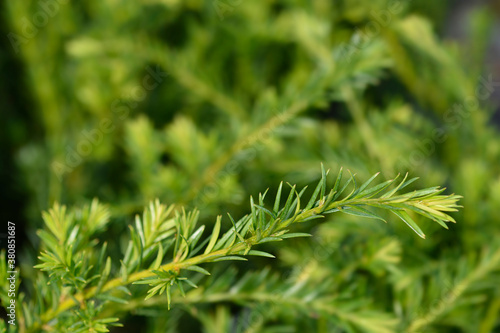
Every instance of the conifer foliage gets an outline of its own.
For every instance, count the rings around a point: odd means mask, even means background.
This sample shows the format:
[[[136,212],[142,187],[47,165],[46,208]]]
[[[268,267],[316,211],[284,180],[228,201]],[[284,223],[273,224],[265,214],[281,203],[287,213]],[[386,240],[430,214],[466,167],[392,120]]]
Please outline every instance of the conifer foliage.
[[[500,134],[490,123],[494,109],[487,102],[499,89],[500,75],[482,66],[495,13],[484,7],[469,13],[463,45],[439,37],[449,4],[443,1],[369,0],[210,0],[80,1],[42,0],[37,2],[7,1],[3,12],[10,52],[18,65],[19,106],[27,108],[25,121],[16,116],[2,134],[14,155],[8,170],[24,195],[22,221],[12,221],[26,236],[22,248],[16,248],[16,282],[10,285],[7,252],[0,256],[0,305],[6,307],[15,286],[16,327],[0,320],[0,332],[146,332],[266,333],[291,332],[345,333],[438,332],[488,333],[500,330],[500,164]],[[9,100],[3,105],[10,114],[17,114]]]
[[[90,206],[70,210],[56,203],[49,211],[42,214],[46,226],[38,232],[44,248],[39,258],[40,262],[35,268],[48,272],[46,284],[50,286],[50,294],[47,285],[36,291],[36,302],[25,303],[25,309],[29,311],[24,317],[25,331],[34,332],[40,329],[62,331],[68,326],[71,332],[106,332],[109,326],[120,326],[119,318],[104,316],[105,312],[112,313],[116,311],[115,304],[128,304],[131,300],[145,295],[143,304],[135,300],[136,307],[147,306],[147,300],[156,296],[156,300],[164,294],[166,306],[170,310],[173,298],[178,293],[185,298],[195,293],[203,297],[210,297],[210,291],[199,293],[197,283],[206,283],[199,275],[212,275],[205,264],[226,261],[246,261],[248,256],[276,257],[272,254],[258,249],[258,244],[283,241],[292,238],[312,236],[307,233],[293,231],[293,225],[323,218],[329,214],[340,212],[362,218],[370,218],[386,221],[372,209],[390,211],[404,222],[420,237],[425,238],[424,233],[408,213],[413,212],[431,219],[447,229],[446,222],[456,222],[447,212],[457,211],[460,195],[442,195],[444,189],[436,187],[412,191],[403,194],[397,193],[416,180],[405,178],[392,188],[397,179],[388,180],[377,185],[371,185],[377,174],[358,186],[352,174],[346,182],[342,182],[343,170],[339,173],[332,188],[327,187],[327,172],[322,168],[322,176],[309,199],[304,197],[307,186],[299,191],[292,185],[285,196],[283,182],[279,185],[272,207],[266,208],[265,202],[267,191],[259,195],[257,202],[251,197],[249,213],[236,221],[230,214],[226,220],[231,223],[230,228],[222,225],[222,217],[218,216],[212,230],[205,231],[205,225],[197,226],[199,212],[195,210],[190,212],[161,204],[157,199],[145,208],[142,218],[137,214],[134,225],[130,225],[130,237],[125,251],[119,260],[112,260],[107,251],[107,244],[114,239],[98,239],[99,235],[110,221],[110,214],[107,208],[95,199]],[[143,288],[133,288],[133,285],[148,285],[147,294]],[[390,327],[391,320],[377,325]],[[346,318],[338,317],[339,322],[350,322]],[[309,302],[317,297],[312,294]],[[7,270],[4,265],[4,279]]]

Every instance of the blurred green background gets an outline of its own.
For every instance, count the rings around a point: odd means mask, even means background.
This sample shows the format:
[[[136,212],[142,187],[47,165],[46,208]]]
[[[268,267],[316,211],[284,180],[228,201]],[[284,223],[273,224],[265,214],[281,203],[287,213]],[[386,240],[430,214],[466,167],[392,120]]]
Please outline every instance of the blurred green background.
[[[319,179],[321,161],[335,172],[343,165],[364,180],[380,170],[384,180],[405,172],[421,178],[416,187],[442,185],[464,197],[456,223],[447,231],[420,219],[428,239],[423,242],[397,223],[380,225],[345,217],[330,217],[335,223],[321,225],[317,231],[325,240],[354,250],[342,258],[336,251],[330,263],[311,280],[338,273],[346,263],[352,263],[343,283],[347,285],[382,277],[384,282],[369,292],[361,288],[358,296],[375,297],[375,308],[390,312],[407,328],[420,318],[429,319],[426,332],[500,332],[500,291],[500,134],[500,6],[497,2],[444,1],[292,0],[214,0],[70,1],[42,0],[37,2],[8,0],[2,5],[0,62],[3,74],[0,83],[3,121],[0,133],[2,220],[19,223],[22,262],[26,293],[40,244],[34,231],[42,225],[40,213],[57,201],[67,205],[80,205],[96,197],[110,205],[115,218],[110,233],[125,233],[127,223],[152,199],[201,209],[201,222],[212,224],[215,215],[228,212],[240,217],[248,211],[248,197],[270,187],[273,192],[281,179],[304,186]],[[363,259],[379,247],[365,244],[393,244],[399,259],[395,269],[387,269],[388,262],[379,263],[383,269]],[[442,298],[442,280],[461,290],[455,299],[446,302],[446,309],[417,315],[416,309],[431,309]],[[282,246],[280,270],[293,269],[298,255],[307,258],[307,253],[294,254],[295,248]]]

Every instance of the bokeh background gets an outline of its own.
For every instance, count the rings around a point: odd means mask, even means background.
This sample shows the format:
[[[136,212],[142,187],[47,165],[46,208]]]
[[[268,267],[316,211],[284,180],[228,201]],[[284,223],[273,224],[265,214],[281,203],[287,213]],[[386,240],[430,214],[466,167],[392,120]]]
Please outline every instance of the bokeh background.
[[[2,70],[0,93],[2,117],[0,133],[1,220],[17,222],[22,270],[27,295],[40,242],[34,231],[42,226],[41,213],[57,201],[70,206],[84,204],[96,197],[110,205],[114,217],[109,233],[116,236],[127,232],[126,224],[152,199],[200,209],[202,223],[212,224],[215,215],[230,212],[238,217],[248,212],[248,197],[269,188],[274,192],[281,179],[304,186],[319,179],[321,161],[334,172],[344,166],[365,180],[380,170],[383,180],[404,172],[421,178],[414,187],[441,185],[463,196],[463,210],[454,215],[458,222],[447,230],[417,217],[428,238],[422,241],[395,221],[386,225],[340,216],[316,229],[317,243],[332,248],[330,258],[319,260],[298,245],[274,248],[281,261],[276,272],[306,268],[296,262],[306,261],[312,285],[330,275],[341,275],[335,286],[357,286],[352,299],[369,297],[373,308],[391,314],[405,330],[427,319],[425,332],[500,332],[500,213],[500,5],[499,1],[273,0],[214,0],[70,1],[42,0],[36,2],[7,0],[2,4],[0,62]],[[130,324],[152,320],[138,314],[126,317]],[[278,317],[274,321],[308,326],[289,317]],[[210,331],[205,317],[196,325]],[[251,269],[268,263],[256,261]]]

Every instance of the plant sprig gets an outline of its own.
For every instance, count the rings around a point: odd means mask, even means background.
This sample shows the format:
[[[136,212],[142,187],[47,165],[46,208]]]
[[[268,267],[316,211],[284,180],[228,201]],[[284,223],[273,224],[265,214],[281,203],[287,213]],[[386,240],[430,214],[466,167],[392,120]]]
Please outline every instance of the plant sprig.
[[[181,275],[182,270],[194,271],[207,275],[211,274],[200,264],[229,260],[247,260],[245,256],[252,255],[270,257],[274,258],[273,254],[253,249],[257,244],[279,241],[289,238],[311,236],[306,233],[297,233],[289,231],[291,224],[304,222],[323,217],[327,214],[338,212],[365,218],[371,218],[386,221],[376,210],[388,210],[402,220],[420,237],[425,238],[424,233],[410,215],[411,211],[434,221],[447,229],[446,222],[456,222],[448,213],[455,211],[460,207],[456,202],[462,197],[454,194],[443,196],[444,188],[435,187],[413,191],[402,194],[396,194],[418,178],[407,179],[407,175],[394,187],[398,177],[370,187],[378,173],[361,185],[357,184],[355,176],[351,174],[347,181],[343,183],[343,170],[341,169],[332,188],[327,192],[327,171],[322,167],[322,175],[309,200],[302,200],[307,188],[297,191],[296,186],[288,184],[291,188],[283,204],[283,183],[280,184],[272,208],[266,208],[265,201],[267,192],[260,194],[257,202],[250,198],[251,212],[236,221],[229,215],[231,228],[221,235],[222,219],[218,217],[210,235],[201,241],[205,225],[197,228],[198,212],[175,212],[156,201],[144,214],[143,221],[137,216],[135,229],[131,227],[132,239],[127,250],[126,259],[122,261],[121,276],[108,280],[109,272],[108,261],[106,261],[106,278],[97,279],[96,285],[71,296],[60,303],[57,308],[46,311],[40,318],[44,325],[63,312],[73,307],[78,303],[82,304],[100,294],[110,293],[121,288],[129,293],[125,286],[131,284],[147,284],[151,287],[148,292],[146,299],[166,292],[169,308],[174,284],[184,295],[183,282],[192,287],[197,287],[194,283]],[[152,248],[159,253],[150,265],[144,266],[152,256]],[[172,246],[172,255],[169,261],[164,263],[167,251]],[[50,256],[43,255],[45,266],[49,267]],[[124,263],[133,263],[135,273],[128,269]],[[39,326],[35,324],[30,331],[36,330]],[[102,253],[99,260],[104,261]],[[348,188],[352,189],[346,196]]]

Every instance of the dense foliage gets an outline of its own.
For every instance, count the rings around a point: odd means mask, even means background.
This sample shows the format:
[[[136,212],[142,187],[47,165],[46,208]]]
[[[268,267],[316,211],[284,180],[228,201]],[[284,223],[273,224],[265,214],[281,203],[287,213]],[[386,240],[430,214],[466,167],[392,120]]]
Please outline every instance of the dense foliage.
[[[492,112],[486,101],[500,86],[499,77],[480,66],[493,16],[488,10],[478,10],[469,17],[467,45],[461,47],[438,39],[430,19],[438,24],[446,5],[423,1],[229,0],[69,1],[48,0],[37,2],[9,1],[3,6],[9,51],[23,69],[16,84],[22,87],[22,118],[8,102],[9,128],[4,134],[15,159],[2,167],[2,175],[12,170],[14,182],[22,188],[23,210],[16,231],[27,236],[17,255],[17,326],[0,322],[0,329],[9,332],[220,332],[494,332],[500,328],[500,215],[500,134],[489,123]],[[3,254],[0,269],[0,299],[4,307],[9,303],[7,263]],[[327,170],[340,173],[328,181]]]

